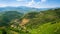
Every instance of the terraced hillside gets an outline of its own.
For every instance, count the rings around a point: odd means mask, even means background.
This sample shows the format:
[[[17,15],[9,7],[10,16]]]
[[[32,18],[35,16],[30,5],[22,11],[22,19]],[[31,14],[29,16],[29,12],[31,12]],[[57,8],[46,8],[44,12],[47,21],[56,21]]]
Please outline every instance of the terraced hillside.
[[[35,12],[31,12],[24,14],[20,13],[17,11],[7,11],[0,14],[0,34],[60,34],[60,8],[56,9],[52,9],[38,12],[37,11]]]

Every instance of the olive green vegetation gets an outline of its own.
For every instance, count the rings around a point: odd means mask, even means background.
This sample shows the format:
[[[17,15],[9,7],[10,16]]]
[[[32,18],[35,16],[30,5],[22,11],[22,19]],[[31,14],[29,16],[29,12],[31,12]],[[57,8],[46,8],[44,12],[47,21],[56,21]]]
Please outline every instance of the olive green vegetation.
[[[0,14],[0,34],[60,34],[60,8],[56,8],[58,9],[52,9],[38,12],[37,11],[35,12],[30,12],[26,14],[21,13],[17,11],[6,11]],[[30,19],[28,20],[30,21],[23,26],[27,29],[25,29],[18,25],[22,22],[23,19]],[[11,25],[14,25],[14,27],[11,27]]]

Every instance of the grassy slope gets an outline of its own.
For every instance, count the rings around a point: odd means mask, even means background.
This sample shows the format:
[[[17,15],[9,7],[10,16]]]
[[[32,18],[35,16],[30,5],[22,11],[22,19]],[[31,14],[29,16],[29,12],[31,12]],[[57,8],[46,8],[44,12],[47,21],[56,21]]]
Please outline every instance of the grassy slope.
[[[21,33],[19,34],[60,34],[60,23],[51,24],[50,22],[42,25],[41,25],[36,29],[32,28],[34,29],[28,29],[29,31],[29,33],[19,32],[20,33],[13,31],[8,31],[10,32],[6,31],[9,33],[6,34],[13,34],[13,33],[17,34]],[[3,32],[1,31],[0,31],[0,34]]]
[[[34,29],[30,30],[30,33],[33,34],[60,34],[60,23],[58,23],[52,24],[48,23],[40,26],[36,29]]]

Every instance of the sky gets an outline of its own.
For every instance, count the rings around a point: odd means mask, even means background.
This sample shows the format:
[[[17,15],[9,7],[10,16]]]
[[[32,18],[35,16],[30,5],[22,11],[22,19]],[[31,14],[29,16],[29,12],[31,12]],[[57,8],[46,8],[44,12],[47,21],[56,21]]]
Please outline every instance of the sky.
[[[5,7],[9,6],[14,7],[24,6],[28,7],[41,8],[53,8],[60,7],[60,0],[0,0],[0,7]]]

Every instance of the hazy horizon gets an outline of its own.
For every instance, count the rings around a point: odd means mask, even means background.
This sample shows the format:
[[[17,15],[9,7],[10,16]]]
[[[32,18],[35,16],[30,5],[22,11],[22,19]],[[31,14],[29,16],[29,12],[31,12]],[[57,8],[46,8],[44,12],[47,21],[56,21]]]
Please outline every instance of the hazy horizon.
[[[0,0],[0,7],[9,7],[7,6],[12,7],[17,7],[22,6],[35,8],[53,8],[60,7],[60,0]]]

